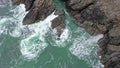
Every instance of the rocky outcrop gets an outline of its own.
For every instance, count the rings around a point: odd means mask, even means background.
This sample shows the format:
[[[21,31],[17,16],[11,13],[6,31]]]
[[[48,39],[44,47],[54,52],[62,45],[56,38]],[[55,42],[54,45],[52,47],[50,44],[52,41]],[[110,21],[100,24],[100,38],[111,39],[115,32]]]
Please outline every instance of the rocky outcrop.
[[[57,31],[58,36],[59,38],[65,26],[64,25],[65,16],[64,11],[56,9],[55,5],[53,1],[54,0],[12,0],[12,1],[14,5],[18,5],[22,3],[23,4],[25,4],[26,11],[30,11],[29,12],[25,17],[23,21],[23,25],[29,25],[35,23],[36,23],[41,20],[43,20],[53,12],[55,11],[55,15],[59,15],[59,17],[52,21],[52,29],[56,29]]]
[[[98,53],[101,57],[101,64],[102,62],[105,66],[105,68],[120,68],[120,48],[119,50],[120,46],[120,5],[119,7],[120,3],[120,0],[68,0],[67,5],[68,9],[69,7],[68,12],[69,10],[71,14],[73,17],[73,21],[74,19],[75,23],[84,28],[85,28],[86,31],[92,35],[103,34],[104,34],[104,36],[101,40],[100,39],[98,43],[101,49],[100,50]]]
[[[55,28],[57,31],[58,39],[57,37],[58,41],[60,38],[59,38],[63,31],[65,27],[64,23],[65,19],[65,14],[63,10],[59,11],[61,10],[57,10],[55,13],[55,15],[59,15],[59,17],[58,17],[52,21],[52,25],[51,26],[53,30]]]
[[[23,21],[24,26],[25,25],[32,24],[41,20],[43,20],[55,10],[55,6],[52,0],[12,0],[14,5],[19,5],[21,3],[25,4],[26,11],[30,11],[29,12],[25,17]]]
[[[98,42],[100,49],[98,53],[101,57],[101,63],[105,65],[105,68],[120,68],[120,33],[120,0],[60,0],[64,2],[65,2],[67,8],[76,24],[77,24],[81,27],[83,27],[86,31],[92,35],[103,34],[104,34],[104,37]],[[44,19],[55,10],[56,10],[55,5],[53,1],[54,0],[11,0],[14,2],[12,3],[17,5],[21,3],[24,3],[26,7],[26,11],[30,11],[29,12],[24,19],[23,22],[24,25],[29,24],[31,24]],[[59,15],[59,17],[52,21],[52,26],[53,30],[55,27],[58,31],[58,35],[59,37],[61,33],[64,28],[65,28],[64,23],[65,19],[65,15],[64,11],[60,11],[58,10],[54,13]]]

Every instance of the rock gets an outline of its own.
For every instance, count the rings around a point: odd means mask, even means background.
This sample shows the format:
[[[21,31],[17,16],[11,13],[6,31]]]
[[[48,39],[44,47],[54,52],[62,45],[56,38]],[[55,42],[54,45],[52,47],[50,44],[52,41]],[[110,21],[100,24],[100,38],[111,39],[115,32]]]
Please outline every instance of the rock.
[[[52,28],[53,29],[62,24],[64,24],[65,18],[65,14],[63,10],[59,10],[55,12],[55,15],[59,15],[57,18],[52,21],[52,26],[51,24]]]
[[[41,20],[43,20],[55,10],[55,6],[52,0],[35,0],[35,1],[29,12],[25,17],[23,21],[23,24],[26,25],[31,24],[37,22]]]
[[[12,0],[13,5],[19,5],[21,2],[21,0]]]
[[[109,32],[110,36],[115,37],[116,36],[120,36],[120,24],[117,24],[113,26],[113,27]],[[119,23],[119,22],[118,21],[118,23]]]
[[[108,45],[107,48],[108,50],[115,51],[119,52],[120,50],[120,46],[110,45]]]
[[[110,36],[110,40],[109,44],[120,46],[120,34],[119,36],[111,37]]]
[[[103,30],[106,30],[104,26],[101,24],[98,23],[102,23],[101,22],[101,21],[105,22],[103,21],[105,17],[105,16],[103,12],[98,8],[97,7],[93,7],[92,3],[91,6],[90,5],[87,9],[83,9],[82,12],[81,9],[80,10],[81,12],[78,11],[77,10],[74,14],[73,12],[72,15],[76,23],[77,24],[82,27],[86,29],[86,31],[92,35],[95,35],[100,34],[104,32]],[[98,24],[99,24],[100,25],[96,25]],[[102,27],[104,28],[99,28]],[[87,4],[86,6],[88,6]],[[84,6],[83,8],[85,8]]]
[[[105,59],[109,60],[105,63],[105,68],[116,68],[120,63],[119,64],[120,58],[120,53],[118,52],[114,52],[108,56],[110,57]],[[118,68],[119,68],[119,67],[118,66]]]
[[[106,28],[107,24],[111,22],[110,21],[117,19],[119,20],[120,16],[119,18],[120,14],[120,11],[117,10],[120,10],[118,6],[119,6],[119,0],[114,1],[110,0],[111,1],[105,0],[97,0],[99,1],[91,0],[69,0],[68,7],[70,7],[69,10],[74,19],[74,20],[76,23],[77,24],[82,27],[86,29],[86,31],[90,33],[91,35],[95,35],[103,33],[105,33],[107,29]],[[116,4],[114,6],[110,5],[112,4]],[[78,7],[74,7],[74,5],[76,6]],[[80,6],[81,5],[83,6]]]
[[[70,12],[72,17],[76,24],[77,24],[81,27],[83,27],[86,31],[92,35],[103,34],[104,34],[104,37],[101,39],[100,39],[98,43],[100,48],[101,48],[99,52],[98,53],[101,57],[101,63],[103,63],[105,67],[103,68],[120,68],[119,66],[120,62],[119,63],[120,59],[119,61],[120,53],[120,23],[120,0],[68,0],[67,4],[66,6],[68,7],[68,11]]]
[[[58,39],[60,37],[65,27],[64,23],[65,19],[65,14],[63,10],[59,10],[55,12],[55,16],[56,14],[59,15],[57,18],[52,21],[52,25],[51,26],[53,30],[55,28],[57,31]]]
[[[25,4],[26,11],[30,10],[31,9],[33,5],[35,0],[21,0],[21,2]]]
[[[41,20],[43,20],[55,10],[55,6],[53,0],[12,0],[12,1],[14,5],[18,5],[22,3],[23,4],[25,4],[26,11],[30,11],[29,12],[25,17],[23,21],[23,25],[27,25],[35,23]]]
[[[26,11],[30,10],[32,7],[35,0],[12,0],[13,5],[18,5],[22,3],[23,4],[25,4]]]
[[[69,0],[68,5],[68,7],[69,5],[71,9],[74,10],[78,10],[79,11],[92,4],[93,4],[93,0]]]

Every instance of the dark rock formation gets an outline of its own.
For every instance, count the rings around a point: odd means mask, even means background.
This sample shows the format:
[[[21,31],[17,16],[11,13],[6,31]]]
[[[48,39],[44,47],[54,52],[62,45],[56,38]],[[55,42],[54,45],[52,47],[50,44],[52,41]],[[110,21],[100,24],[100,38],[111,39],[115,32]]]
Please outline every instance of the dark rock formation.
[[[55,6],[52,0],[12,0],[13,2],[13,4],[18,5],[21,3],[25,4],[26,11],[30,10],[29,11],[29,12],[25,17],[23,21],[23,24],[26,25],[31,24],[37,22],[41,20],[43,20],[55,10]]]
[[[73,17],[73,19],[75,22],[75,23],[84,28],[85,28],[86,31],[92,35],[103,34],[104,34],[104,37],[98,42],[101,49],[99,52],[99,54],[101,57],[101,64],[102,62],[105,66],[105,68],[120,68],[120,5],[119,7],[120,3],[120,0],[68,0],[67,5],[68,9]]]
[[[63,10],[59,11],[61,10],[57,10],[55,13],[55,15],[59,15],[59,17],[58,17],[52,21],[52,26],[51,24],[52,28],[52,29],[56,28],[58,37],[58,41],[59,40],[59,36],[60,38],[62,31],[63,33],[63,30],[65,27],[64,23],[65,19],[65,14]]]
[[[36,22],[40,21],[38,20],[43,20],[55,10],[55,6],[52,0],[35,0],[35,1],[29,12],[26,16],[23,21],[23,24],[28,24],[29,23],[30,24]]]

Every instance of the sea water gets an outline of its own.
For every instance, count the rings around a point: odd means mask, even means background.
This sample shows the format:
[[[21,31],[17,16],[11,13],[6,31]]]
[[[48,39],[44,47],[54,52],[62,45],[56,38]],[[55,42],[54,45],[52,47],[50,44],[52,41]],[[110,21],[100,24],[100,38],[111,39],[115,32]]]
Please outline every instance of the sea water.
[[[8,15],[4,14],[1,14],[0,17],[1,17],[0,22],[0,68],[102,68],[102,66],[99,61],[99,58],[96,53],[98,49],[97,41],[101,38],[103,37],[103,35],[91,36],[82,28],[73,23],[73,22],[69,13],[70,12],[67,12],[65,6],[64,8],[64,3],[60,2],[57,0],[55,0],[56,6],[62,10],[64,10],[66,15],[65,26],[65,28],[61,36],[60,35],[60,40],[58,40],[56,39],[57,35],[56,34],[56,30],[51,28],[51,21],[57,17],[59,17],[58,15],[54,15],[54,12],[47,17],[44,21],[40,21],[34,24],[28,25],[22,25],[22,23],[23,19],[28,12],[25,11],[25,7],[23,4],[19,4],[21,5],[15,7],[9,8],[9,11],[7,11]]]

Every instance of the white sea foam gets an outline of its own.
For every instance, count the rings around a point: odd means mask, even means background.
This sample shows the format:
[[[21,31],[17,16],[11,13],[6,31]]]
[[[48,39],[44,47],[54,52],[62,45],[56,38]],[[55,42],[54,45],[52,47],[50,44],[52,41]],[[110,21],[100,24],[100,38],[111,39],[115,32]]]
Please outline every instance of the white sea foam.
[[[15,29],[11,30],[11,33],[9,30],[9,35],[13,37],[20,37],[22,35],[21,30],[20,28],[13,28]]]
[[[0,25],[4,23],[7,19],[8,18],[1,18],[0,21]]]
[[[56,40],[58,37],[56,28],[55,30],[54,28],[53,33],[56,34],[54,40],[56,44],[53,46],[64,47],[66,46],[66,41],[68,41],[68,39],[70,35],[69,36],[70,33],[68,28],[64,28],[66,29],[63,29],[63,31],[60,37],[59,38],[61,39],[57,40]]]
[[[0,24],[0,35],[3,34],[7,34],[8,29],[4,26],[1,26]],[[0,23],[1,23],[1,22],[0,21]]]
[[[16,9],[11,10],[11,12],[14,12],[13,16],[6,17],[2,17],[0,20],[0,31],[1,29],[0,34],[2,33],[7,34],[8,34],[13,37],[20,37],[21,35],[21,29],[25,26],[22,25],[22,21],[25,16],[28,12],[26,12],[24,6],[25,8],[24,4],[20,4],[20,5],[15,8]],[[15,26],[12,26],[13,25]]]
[[[38,54],[43,53],[41,52],[45,50],[44,49],[49,45],[45,42],[45,35],[49,30],[51,27],[51,22],[55,17],[56,19],[57,15],[54,15],[54,12],[50,15],[43,21],[38,22],[34,24],[28,25],[26,26],[22,25],[22,21],[24,17],[24,16],[26,13],[23,5],[19,5],[21,6],[18,6],[18,8],[20,12],[17,13],[20,14],[22,13],[22,16],[21,14],[19,18],[19,15],[15,15],[14,17],[17,17],[18,21],[19,26],[20,24],[19,28],[22,30],[24,30],[24,27],[25,28],[26,28],[31,31],[31,34],[28,33],[30,32],[26,33],[30,35],[21,40],[20,46],[20,50],[23,56],[27,59],[32,59],[38,56]],[[12,30],[14,31],[9,34],[14,37],[17,36],[17,37],[21,35],[20,30],[18,29],[14,29],[16,30]],[[23,35],[24,33],[24,31],[23,31]],[[19,9],[20,8],[22,9]]]
[[[45,40],[40,40],[39,37],[39,35],[33,34],[35,35],[31,35],[31,36],[27,38],[22,40],[20,46],[21,46],[21,50],[20,50],[23,56],[27,59],[32,59],[38,56],[39,53],[43,53],[42,52],[47,46],[47,44],[43,41]]]
[[[88,39],[83,38],[85,37],[83,33],[83,36],[75,39],[73,42],[73,45],[69,48],[71,49],[69,49],[72,54],[76,56],[81,60],[83,60],[87,62],[89,64],[93,66],[94,66],[95,62],[97,65],[98,63],[96,63],[96,60],[95,58],[93,59],[91,58],[95,57],[96,57],[96,53],[94,52],[97,50],[95,50],[97,46],[97,42],[101,37],[102,39],[103,35],[99,35],[92,37]]]
[[[32,59],[38,56],[38,54],[42,52],[42,50],[43,52],[46,47],[47,47],[47,43],[45,41],[45,35],[48,30],[49,27],[50,29],[51,24],[51,20],[55,18],[57,16],[53,15],[53,12],[51,15],[47,17],[44,21],[41,21],[39,22],[28,26],[29,29],[33,31],[33,34],[30,36],[22,40],[20,45],[21,47],[21,51],[22,55],[26,57],[28,59]],[[38,41],[40,42],[35,42]]]

